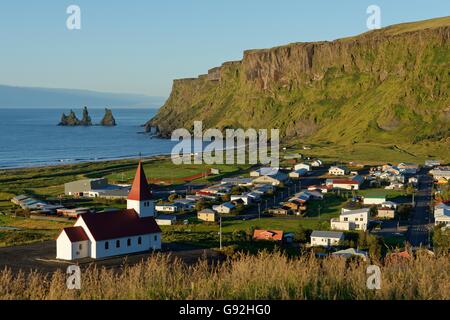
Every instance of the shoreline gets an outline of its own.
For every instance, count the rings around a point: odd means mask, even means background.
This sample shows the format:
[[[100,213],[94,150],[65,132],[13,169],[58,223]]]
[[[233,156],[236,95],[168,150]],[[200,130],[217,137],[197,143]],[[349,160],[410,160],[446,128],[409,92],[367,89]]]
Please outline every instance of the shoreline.
[[[69,163],[67,162],[62,162],[58,164],[48,164],[24,166],[12,167],[0,167],[0,172],[4,172],[20,170],[29,170],[42,169],[61,168],[67,166],[67,167],[80,165],[87,164],[92,164],[105,163],[125,161],[131,161],[140,159],[147,161],[161,158],[162,159],[166,159],[170,157],[171,153],[163,153],[165,154],[145,155],[141,156],[143,157],[135,156],[129,156],[115,158],[94,160],[83,160]]]

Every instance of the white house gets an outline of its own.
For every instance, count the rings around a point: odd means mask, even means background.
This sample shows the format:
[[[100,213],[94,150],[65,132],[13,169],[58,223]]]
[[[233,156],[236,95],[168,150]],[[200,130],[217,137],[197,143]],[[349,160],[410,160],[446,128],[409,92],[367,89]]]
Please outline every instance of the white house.
[[[159,214],[155,219],[158,225],[161,226],[168,226],[176,224],[177,221],[177,217],[174,215],[164,215]]]
[[[450,205],[447,205],[443,203],[439,204],[434,207],[434,216],[435,218],[439,216],[445,215],[446,214],[450,214]]]
[[[288,180],[288,175],[287,175],[283,173],[279,172],[275,175],[263,175],[253,180],[253,184],[257,185],[260,184],[269,184],[273,186],[278,186]]]
[[[322,246],[326,247],[335,246],[339,245],[340,242],[344,240],[344,236],[343,232],[327,231],[313,231],[311,235],[311,246]]]
[[[297,179],[301,177],[306,175],[308,171],[308,170],[303,168],[301,169],[295,170],[289,173],[289,178],[296,179]]]
[[[180,207],[178,204],[164,204],[162,205],[156,205],[155,208],[156,211],[159,212],[175,213],[179,211]]]
[[[212,209],[218,213],[224,214],[228,214],[232,212],[235,208],[235,207],[232,203],[228,202],[227,202],[220,205],[214,205]]]
[[[330,167],[329,171],[328,171],[330,175],[339,176],[343,176],[347,174],[348,170],[344,167],[337,166],[333,166],[331,167]]]
[[[271,176],[274,176],[278,174],[280,169],[281,168],[273,167],[264,167],[250,172],[250,177]]]
[[[311,163],[312,168],[313,167],[320,167],[324,164],[323,163],[321,160],[318,159],[314,161]]]
[[[370,208],[365,208],[363,209],[351,210],[342,212],[339,218],[335,218],[331,220],[331,228],[335,230],[341,230],[345,231],[356,230],[362,230],[366,232],[369,218],[369,214]]]
[[[311,171],[311,165],[305,163],[301,163],[294,166],[294,168],[295,171],[302,169],[306,169],[307,171]]]
[[[80,216],[73,227],[66,228],[62,231],[57,240],[57,259],[70,261],[85,258],[97,259],[161,249],[161,231],[155,219],[155,211],[154,202],[140,161],[133,185],[128,197],[126,210],[101,213],[87,213]]]
[[[247,194],[243,194],[241,195],[232,195],[230,198],[230,200],[231,202],[241,200],[243,201],[244,205],[248,205],[253,201],[251,200],[255,198]]]
[[[450,228],[450,211],[445,211],[443,215],[438,215],[440,216],[435,217],[435,224],[436,226],[440,225],[444,225],[445,228]]]
[[[363,202],[364,205],[380,205],[386,202],[386,196],[384,195],[368,195],[370,196],[365,196]]]

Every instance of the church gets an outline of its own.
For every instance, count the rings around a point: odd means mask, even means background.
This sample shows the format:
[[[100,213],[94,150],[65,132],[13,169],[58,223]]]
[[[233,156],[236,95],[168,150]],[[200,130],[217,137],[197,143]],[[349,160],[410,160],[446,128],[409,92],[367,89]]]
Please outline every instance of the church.
[[[155,219],[155,207],[147,180],[141,162],[139,162],[135,178],[127,200],[127,210],[104,213],[89,213],[80,215],[73,227],[65,228],[57,239],[57,259],[71,261],[86,258],[99,259],[161,249],[161,231]]]

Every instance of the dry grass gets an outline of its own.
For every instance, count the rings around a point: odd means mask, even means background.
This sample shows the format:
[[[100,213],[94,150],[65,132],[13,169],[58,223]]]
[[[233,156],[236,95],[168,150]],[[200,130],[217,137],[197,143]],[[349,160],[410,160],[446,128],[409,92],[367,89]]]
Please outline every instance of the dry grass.
[[[279,253],[261,253],[257,256],[243,255],[219,265],[211,266],[205,261],[199,261],[195,266],[188,266],[166,255],[159,254],[140,264],[130,267],[124,267],[120,272],[92,267],[82,272],[82,291],[67,291],[65,284],[65,274],[60,272],[47,276],[38,273],[20,274],[15,275],[7,269],[0,273],[0,299],[64,300],[83,299],[189,299],[249,299],[331,299],[335,300],[394,299],[450,299],[450,263],[448,254],[433,257],[423,253],[408,262],[393,263],[382,266],[382,289],[375,292],[366,288],[366,271],[367,263],[357,262],[347,262],[339,258],[319,260],[311,256],[289,259]]]

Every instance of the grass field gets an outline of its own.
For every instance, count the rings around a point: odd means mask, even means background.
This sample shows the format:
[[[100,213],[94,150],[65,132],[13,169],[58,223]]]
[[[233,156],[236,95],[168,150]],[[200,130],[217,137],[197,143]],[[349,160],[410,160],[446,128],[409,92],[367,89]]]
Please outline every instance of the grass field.
[[[48,275],[33,273],[15,275],[7,270],[0,271],[0,300],[16,299],[25,300],[135,300],[221,300],[225,299],[260,300],[394,300],[450,300],[449,274],[450,262],[448,255],[431,256],[421,251],[410,261],[381,264],[381,290],[368,290],[367,285],[367,263],[334,258],[318,259],[310,255],[291,258],[278,252],[273,253],[261,252],[257,255],[240,255],[223,263],[211,265],[204,259],[189,267],[178,260],[173,260],[167,255],[156,255],[135,266],[126,266],[120,271],[92,267],[83,271],[81,290],[68,290],[66,284],[66,275],[61,271]]]

